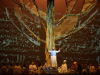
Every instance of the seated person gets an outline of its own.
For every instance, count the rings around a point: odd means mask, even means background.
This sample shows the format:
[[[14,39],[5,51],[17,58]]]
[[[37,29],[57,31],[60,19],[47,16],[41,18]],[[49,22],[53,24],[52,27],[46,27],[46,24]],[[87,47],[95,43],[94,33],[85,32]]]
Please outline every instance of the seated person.
[[[74,62],[70,69],[68,69],[68,72],[76,72],[78,67],[77,62]]]
[[[28,74],[29,73],[27,67],[26,69],[26,64],[23,64],[23,72],[24,74]]]
[[[43,67],[41,63],[39,63],[38,68],[38,74],[42,74],[43,72]]]
[[[30,65],[29,66],[29,74],[36,74],[37,72],[37,68],[33,61],[32,61]]]
[[[44,70],[50,73],[51,73],[51,70],[49,66],[48,65],[47,61],[45,61],[45,63],[43,67]]]
[[[14,67],[14,74],[21,74],[22,73],[22,69],[20,65],[17,63],[16,63]]]
[[[82,67],[79,63],[78,65],[77,71],[80,75],[82,72]]]
[[[97,73],[100,74],[100,64],[99,64],[97,69]]]
[[[10,64],[8,67],[8,74],[13,74],[13,70],[14,70],[13,64]]]
[[[90,64],[86,63],[86,67],[87,68],[83,69],[83,72],[84,74],[89,73],[89,65]]]
[[[90,73],[93,73],[91,74],[96,73],[96,71],[95,67],[91,62],[89,69]]]
[[[61,73],[66,73],[67,71],[67,67],[66,60],[64,60],[62,65],[59,67],[58,68],[58,72]]]
[[[3,63],[3,65],[1,69],[1,74],[7,74],[8,70],[5,63]]]

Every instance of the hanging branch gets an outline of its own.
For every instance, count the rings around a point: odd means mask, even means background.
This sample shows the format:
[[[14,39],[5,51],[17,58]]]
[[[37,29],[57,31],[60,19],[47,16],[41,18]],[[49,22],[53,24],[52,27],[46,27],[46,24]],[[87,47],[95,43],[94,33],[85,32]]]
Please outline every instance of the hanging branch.
[[[72,33],[74,33],[78,31],[82,28],[85,27],[87,24],[89,24],[91,21],[94,20],[99,11],[98,9],[85,22],[78,26],[82,26],[80,28],[76,28],[73,30],[61,36],[55,37],[55,40],[57,40],[65,37],[72,34]],[[94,17],[93,16],[94,16]],[[93,18],[92,17],[93,17]],[[91,19],[92,18],[92,19]],[[87,22],[88,21],[88,22]]]
[[[18,4],[16,1],[12,0],[13,2],[21,7],[22,7],[27,11],[33,15],[37,17],[39,17],[33,13],[26,8],[24,3],[23,5],[19,2]],[[40,18],[45,20],[45,18],[40,17]]]
[[[36,0],[32,0],[35,5],[39,15],[39,18],[41,19],[41,23],[42,23],[45,30],[46,32],[47,29],[46,24],[43,23],[43,19],[40,18],[41,17],[39,12],[38,7],[35,1]]]
[[[17,26],[10,17],[9,14],[7,7],[5,8],[6,10],[6,14],[9,19],[14,26],[22,33],[26,36],[29,40],[30,41],[35,44],[39,46],[39,45],[35,43],[37,41],[34,42],[31,37],[30,37],[24,32],[17,27]]]

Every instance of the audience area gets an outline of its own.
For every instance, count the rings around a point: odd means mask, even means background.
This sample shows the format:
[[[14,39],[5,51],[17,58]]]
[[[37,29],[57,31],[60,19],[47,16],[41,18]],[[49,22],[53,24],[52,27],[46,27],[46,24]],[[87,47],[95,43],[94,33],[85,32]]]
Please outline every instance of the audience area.
[[[74,63],[70,66],[67,66],[67,63],[65,59],[62,64],[55,68],[56,67],[50,67],[50,63],[49,65],[46,61],[44,63],[40,63],[37,65],[32,61],[29,65],[27,64],[20,65],[19,63],[11,64],[7,64],[3,63],[0,67],[0,74],[100,74],[100,64],[99,64],[96,66],[93,65],[93,63],[86,63],[85,66],[80,66],[82,65],[77,62],[72,62]]]

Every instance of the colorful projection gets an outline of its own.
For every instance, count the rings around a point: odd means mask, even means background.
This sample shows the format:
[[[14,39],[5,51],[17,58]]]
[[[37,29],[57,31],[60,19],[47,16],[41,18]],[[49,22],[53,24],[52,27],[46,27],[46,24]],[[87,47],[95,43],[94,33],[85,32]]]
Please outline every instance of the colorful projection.
[[[8,63],[17,63],[15,62],[24,63],[29,63],[32,59],[36,62],[44,62],[44,60],[46,60],[50,63],[49,54],[46,49],[51,50],[54,46],[56,50],[57,49],[61,48],[61,52],[58,55],[58,64],[62,63],[63,59],[67,59],[68,63],[73,63],[71,62],[76,61],[83,64],[87,62],[99,63],[100,59],[99,51],[100,47],[100,37],[99,39],[100,27],[99,23],[100,21],[99,19],[100,15],[100,10],[99,6],[100,2],[99,0],[26,0],[5,0],[7,1],[1,0],[0,3],[0,51],[0,55],[1,63],[5,62]]]

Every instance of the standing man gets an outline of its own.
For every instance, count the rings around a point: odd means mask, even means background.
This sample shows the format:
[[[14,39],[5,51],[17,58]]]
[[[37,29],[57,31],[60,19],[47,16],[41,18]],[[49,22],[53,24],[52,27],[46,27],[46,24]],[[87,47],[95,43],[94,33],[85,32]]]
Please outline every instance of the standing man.
[[[51,51],[47,51],[50,53],[51,53],[51,58],[50,59],[51,63],[51,67],[57,67],[57,60],[56,53],[59,53],[60,52],[60,48],[57,52],[57,50],[54,50],[54,46]]]

